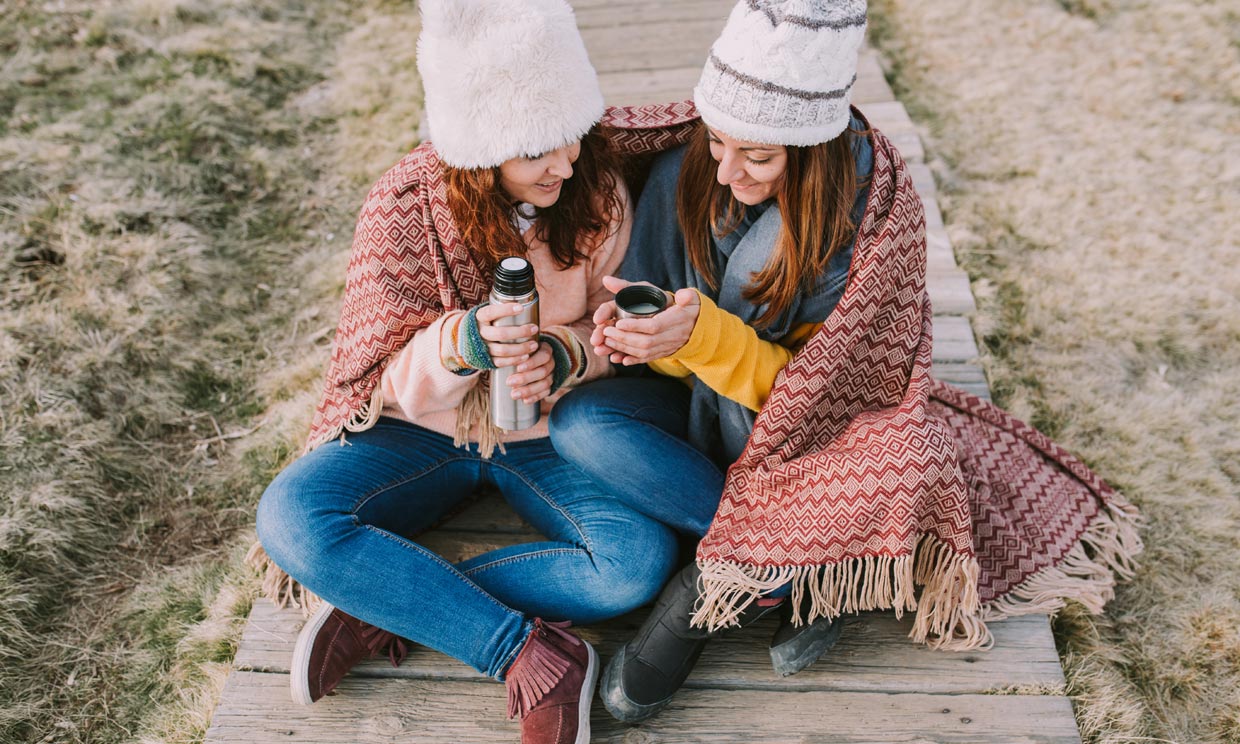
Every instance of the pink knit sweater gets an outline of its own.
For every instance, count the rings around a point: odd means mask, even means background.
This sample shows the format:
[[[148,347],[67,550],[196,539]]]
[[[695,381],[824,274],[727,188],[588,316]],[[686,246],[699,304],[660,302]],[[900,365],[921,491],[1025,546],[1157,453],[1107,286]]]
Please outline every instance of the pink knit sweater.
[[[568,269],[559,269],[554,262],[548,245],[535,237],[535,229],[528,229],[523,236],[528,246],[528,257],[535,270],[543,331],[555,328],[566,330],[577,338],[585,349],[586,369],[573,385],[612,375],[611,363],[592,354],[589,339],[593,326],[592,316],[598,306],[613,296],[600,282],[603,276],[615,273],[627,249],[633,214],[628,194],[621,181],[620,186],[625,218],[611,235],[583,261]],[[449,312],[416,333],[407,345],[392,358],[380,381],[384,401],[383,415],[402,419],[450,437],[456,433],[457,409],[468,392],[486,373],[462,376],[450,372],[441,362],[440,335],[450,319],[464,311]],[[554,404],[567,390],[567,385],[554,395],[542,401],[540,421],[529,429],[504,433],[504,441],[520,441],[548,436],[547,415]],[[476,433],[469,439],[476,442]]]

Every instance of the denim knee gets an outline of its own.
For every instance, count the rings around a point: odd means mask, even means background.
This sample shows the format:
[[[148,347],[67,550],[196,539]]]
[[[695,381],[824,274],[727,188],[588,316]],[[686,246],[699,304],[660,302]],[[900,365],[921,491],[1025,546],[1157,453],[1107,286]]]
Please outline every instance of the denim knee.
[[[610,418],[613,412],[607,404],[605,397],[592,394],[590,387],[571,390],[555,404],[548,417],[549,436],[556,451],[571,462],[583,457],[589,457],[598,441],[599,425]]]
[[[258,505],[256,517],[256,530],[259,541],[270,558],[286,572],[295,577],[307,573],[309,557],[304,550],[315,542],[309,539],[308,516],[301,504],[300,494],[287,478],[277,477],[264,492]]]
[[[588,411],[588,400],[584,406],[578,401],[583,401],[583,397],[588,399],[588,394],[579,389],[572,389],[556,402],[548,416],[549,435],[555,448],[560,451],[561,444],[569,444],[584,426],[589,426],[588,422],[583,420],[583,414]]]
[[[629,539],[619,539],[602,551],[596,551],[594,557],[598,572],[597,581],[582,589],[590,595],[590,602],[601,616],[613,617],[627,613],[654,600],[674,571],[678,555],[677,539],[671,530],[650,520],[642,535]]]

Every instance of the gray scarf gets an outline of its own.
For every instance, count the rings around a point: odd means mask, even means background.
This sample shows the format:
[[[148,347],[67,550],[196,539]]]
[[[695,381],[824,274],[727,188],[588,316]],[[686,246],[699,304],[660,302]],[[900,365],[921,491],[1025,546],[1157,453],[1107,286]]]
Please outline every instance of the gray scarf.
[[[748,209],[737,229],[719,238],[711,236],[716,258],[716,276],[722,277],[718,290],[712,290],[689,260],[676,217],[675,192],[686,148],[682,147],[661,155],[655,162],[639,202],[628,250],[618,274],[628,281],[647,281],[670,291],[692,287],[713,300],[721,308],[739,317],[752,327],[767,307],[753,304],[742,295],[754,272],[761,271],[773,249],[782,223],[779,209],[773,200]],[[751,432],[757,413],[699,383],[693,388],[688,429],[690,443],[725,469],[741,455]],[[799,294],[785,311],[768,327],[756,330],[760,339],[776,343],[798,325],[823,323],[842,296],[846,285],[853,247],[852,240],[832,257],[812,292]],[[872,166],[872,151],[867,137],[854,137],[859,179],[868,179]],[[853,211],[854,223],[859,224],[869,187],[859,190]],[[865,126],[854,118],[853,127]]]

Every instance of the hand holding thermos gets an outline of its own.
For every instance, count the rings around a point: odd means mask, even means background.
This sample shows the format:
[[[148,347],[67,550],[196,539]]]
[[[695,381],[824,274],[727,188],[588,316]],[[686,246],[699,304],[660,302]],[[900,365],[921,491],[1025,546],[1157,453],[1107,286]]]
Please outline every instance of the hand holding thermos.
[[[539,322],[538,299],[532,267],[525,258],[511,257],[503,260],[497,267],[489,304],[477,311],[478,330],[496,367],[492,374],[490,391],[492,418],[496,426],[508,430],[524,429],[534,425],[539,419],[539,401],[548,396],[553,382],[554,359],[549,346],[538,341]]]
[[[596,325],[590,339],[597,355],[607,357],[614,363],[629,365],[645,363],[673,355],[687,343],[695,327],[700,306],[697,291],[682,288],[672,296],[648,283],[634,283],[608,276],[603,278],[604,287],[616,294],[616,300],[603,303],[592,317]]]

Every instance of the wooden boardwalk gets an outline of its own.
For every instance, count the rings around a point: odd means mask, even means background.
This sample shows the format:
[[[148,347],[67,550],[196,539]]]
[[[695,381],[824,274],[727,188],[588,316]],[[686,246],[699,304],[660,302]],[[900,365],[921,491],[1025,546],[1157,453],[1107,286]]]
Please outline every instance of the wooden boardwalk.
[[[636,728],[617,724],[596,701],[592,723],[596,742],[651,744],[666,742],[972,742],[979,743],[1038,742],[1064,744],[1080,741],[1047,617],[1029,616],[993,624],[994,649],[957,654],[931,651],[907,640],[912,618],[897,621],[889,612],[849,617],[841,641],[826,657],[799,675],[782,680],[772,673],[766,649],[774,621],[713,641],[675,703],[653,720]],[[301,618],[297,610],[280,611],[264,599],[255,605],[205,742],[274,742],[329,744],[417,742],[472,743],[518,741],[517,723],[505,721],[505,688],[452,659],[418,646],[397,670],[381,659],[364,663],[340,686],[338,694],[305,708],[292,703],[289,694],[288,667]],[[732,0],[574,0],[579,24],[609,103],[628,104],[688,98],[710,44],[716,38],[733,4]],[[874,52],[863,53],[854,103],[896,143],[911,167],[926,208],[929,249],[930,290],[935,310],[935,375],[984,396],[989,396],[967,315],[975,308],[967,278],[957,267],[935,198],[935,186],[915,127],[885,81]],[[499,500],[490,496],[423,540],[452,561],[538,536]],[[580,630],[606,661],[620,642],[632,636],[645,613],[644,609],[616,621]]]

